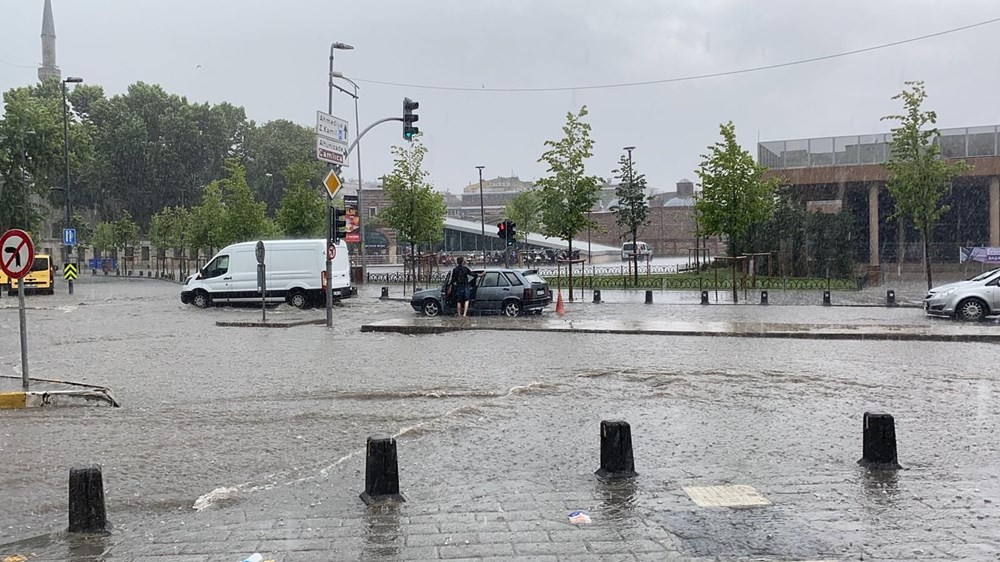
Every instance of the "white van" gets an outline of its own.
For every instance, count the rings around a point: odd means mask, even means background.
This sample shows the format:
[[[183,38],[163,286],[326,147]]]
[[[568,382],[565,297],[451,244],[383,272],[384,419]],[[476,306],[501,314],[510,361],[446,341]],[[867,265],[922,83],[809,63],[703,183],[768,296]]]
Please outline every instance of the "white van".
[[[652,251],[646,242],[637,241],[634,245],[632,242],[627,242],[622,245],[621,252],[621,260],[631,260],[632,258],[631,253],[637,253],[640,261],[645,261],[651,258]]]
[[[267,303],[285,302],[298,308],[325,305],[325,240],[311,240],[276,240],[264,241],[265,254]],[[199,272],[188,277],[181,292],[181,301],[204,309],[214,304],[238,303],[259,303],[262,298],[257,286],[256,242],[245,242],[227,246],[215,255]],[[333,261],[332,285],[334,298],[340,299],[352,296],[347,242],[339,241]]]

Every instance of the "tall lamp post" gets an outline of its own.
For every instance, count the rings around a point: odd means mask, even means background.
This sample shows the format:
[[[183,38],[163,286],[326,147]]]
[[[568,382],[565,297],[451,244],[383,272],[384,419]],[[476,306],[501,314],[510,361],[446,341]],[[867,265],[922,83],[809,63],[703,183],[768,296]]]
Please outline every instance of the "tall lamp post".
[[[333,328],[333,289],[332,285],[333,271],[333,260],[328,250],[326,256],[326,277],[327,281],[326,296],[326,327]],[[352,50],[354,46],[339,42],[333,42],[330,47],[328,81],[328,114],[333,116],[334,66],[334,50]],[[326,235],[327,246],[332,245],[333,240],[331,206],[332,201],[327,197],[326,206]],[[339,166],[330,165],[339,174]]]
[[[481,165],[476,166],[479,176],[480,203],[481,211],[481,237],[483,245],[483,266],[486,267],[487,261],[487,252],[485,238],[485,220],[483,194],[483,178],[482,173],[485,166]]]
[[[628,159],[629,173],[628,182],[630,193],[633,186],[632,153],[632,151],[637,147],[633,146],[627,146],[622,149],[627,151],[628,155]],[[634,270],[634,282],[635,286],[638,286],[638,248],[634,237],[632,241],[633,242]]]
[[[62,88],[64,127],[64,150],[65,172],[65,203],[66,209],[65,228],[71,228],[72,222],[71,193],[70,182],[70,167],[68,153],[68,109],[66,87],[66,83],[82,83],[83,79],[79,77],[68,77],[62,81]],[[65,266],[69,261],[72,250],[72,246],[68,244],[68,240],[64,240],[63,261]],[[74,283],[72,279],[67,282],[68,292],[71,296],[74,291]]]

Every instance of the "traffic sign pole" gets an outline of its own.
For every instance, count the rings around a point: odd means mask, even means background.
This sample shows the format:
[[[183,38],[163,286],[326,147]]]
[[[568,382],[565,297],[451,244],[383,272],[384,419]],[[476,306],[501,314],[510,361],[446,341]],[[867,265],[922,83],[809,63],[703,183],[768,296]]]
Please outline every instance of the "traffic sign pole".
[[[22,370],[22,388],[26,393],[29,389],[29,379],[26,320],[24,296],[25,286],[23,279],[30,271],[34,260],[34,247],[29,235],[24,231],[12,229],[0,236],[0,269],[12,279],[18,279],[19,317],[20,339]]]
[[[24,292],[25,282],[18,282],[19,313],[20,343],[21,353],[22,375],[22,388],[26,393],[29,389],[29,380],[27,338]]]

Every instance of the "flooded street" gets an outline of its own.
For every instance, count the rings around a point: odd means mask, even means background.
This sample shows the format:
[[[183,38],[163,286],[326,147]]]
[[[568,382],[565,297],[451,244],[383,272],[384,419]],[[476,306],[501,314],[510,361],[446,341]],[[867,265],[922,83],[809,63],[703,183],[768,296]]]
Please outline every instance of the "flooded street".
[[[408,540],[427,524],[429,536],[495,531],[498,513],[506,533],[539,531],[557,545],[568,512],[582,508],[592,515],[592,541],[618,540],[638,559],[667,549],[684,559],[757,557],[856,559],[996,559],[1000,546],[994,531],[1000,492],[997,427],[1000,416],[992,344],[742,339],[497,331],[473,331],[421,336],[359,332],[360,324],[414,315],[407,302],[377,300],[378,286],[334,309],[336,325],[273,329],[216,327],[215,321],[259,320],[261,311],[247,308],[196,309],[179,303],[178,284],[86,276],[70,298],[61,287],[55,296],[28,298],[30,364],[33,377],[73,380],[110,387],[121,408],[90,407],[0,411],[0,452],[7,461],[0,475],[6,506],[0,513],[0,545],[66,529],[66,480],[70,467],[92,463],[103,465],[109,517],[116,528],[99,560],[185,553],[170,544],[224,533],[230,546],[252,534],[260,550],[279,520],[297,533],[280,539],[304,541],[309,519],[352,521],[359,533],[320,537],[336,558],[422,558],[428,547],[440,558],[456,539],[420,545]],[[925,325],[939,322],[912,308],[642,305],[636,302],[568,304],[566,319],[661,317],[685,321],[800,322]],[[398,438],[402,490],[409,500],[398,512],[368,512],[356,496],[364,487],[364,444],[374,432]],[[599,465],[599,422],[622,418],[632,425],[638,479],[624,484],[602,484],[592,474]],[[860,469],[862,414],[881,410],[895,415],[902,471],[884,474]],[[752,485],[774,505],[757,509],[708,509],[695,506],[682,488],[724,484]],[[19,375],[16,300],[0,300],[0,375]],[[298,311],[283,305],[267,312],[270,321],[323,318],[323,310]],[[460,553],[503,557],[524,552],[496,546]],[[61,559],[66,545],[38,546],[41,559]],[[594,555],[567,547],[550,554]],[[510,319],[489,317],[469,321],[502,324]],[[965,327],[971,330],[997,330],[991,323]],[[357,526],[380,527],[374,539]],[[164,548],[143,550],[150,541]]]

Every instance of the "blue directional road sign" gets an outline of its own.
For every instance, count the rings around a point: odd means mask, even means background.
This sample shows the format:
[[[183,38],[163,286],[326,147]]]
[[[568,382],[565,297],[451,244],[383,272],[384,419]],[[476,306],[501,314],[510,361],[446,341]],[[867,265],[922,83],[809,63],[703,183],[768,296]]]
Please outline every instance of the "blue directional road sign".
[[[76,246],[76,228],[64,228],[63,233],[63,245],[68,246]]]

